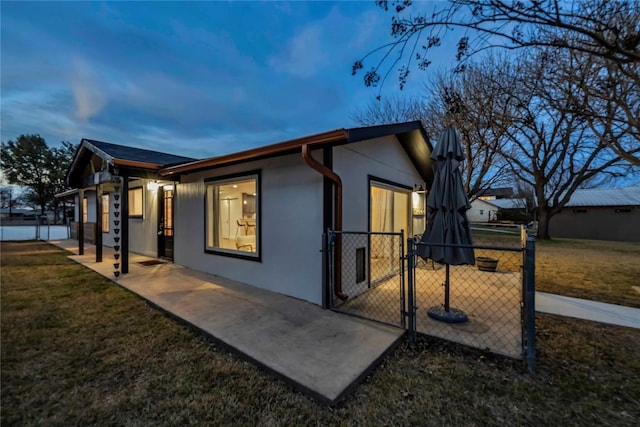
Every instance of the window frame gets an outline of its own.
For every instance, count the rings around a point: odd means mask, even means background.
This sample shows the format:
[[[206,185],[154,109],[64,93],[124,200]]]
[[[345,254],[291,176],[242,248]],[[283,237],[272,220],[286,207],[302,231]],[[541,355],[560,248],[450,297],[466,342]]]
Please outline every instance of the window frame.
[[[203,205],[204,217],[204,252],[208,254],[216,255],[240,259],[257,262],[262,262],[262,209],[261,170],[252,170],[248,171],[203,179],[205,186]],[[256,183],[256,207],[255,211],[256,219],[255,233],[256,239],[256,252],[254,253],[233,249],[217,248],[208,246],[208,238],[210,229],[208,208],[209,206],[209,186],[248,180],[255,179]]]
[[[144,188],[141,186],[137,187],[129,188],[127,196],[128,198],[129,218],[144,218]],[[141,201],[140,206],[141,213],[132,213],[131,210],[132,205],[131,202],[131,194],[136,191],[140,191],[141,196],[140,197]]]
[[[102,213],[101,211],[102,219],[102,233],[110,233],[110,199],[111,199],[109,194],[104,194],[100,197],[102,197]]]

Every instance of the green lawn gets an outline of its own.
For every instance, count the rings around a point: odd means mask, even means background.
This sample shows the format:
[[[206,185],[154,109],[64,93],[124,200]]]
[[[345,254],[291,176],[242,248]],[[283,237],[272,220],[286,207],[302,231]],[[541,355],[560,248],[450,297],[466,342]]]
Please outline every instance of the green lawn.
[[[335,407],[325,406],[304,395],[144,303],[139,298],[93,272],[68,260],[64,252],[43,243],[1,243],[1,426],[14,425],[356,425],[586,425],[636,426],[640,415],[640,330],[546,315],[538,315],[539,374],[534,379],[525,374],[520,363],[422,336],[415,347],[403,342],[353,393]]]

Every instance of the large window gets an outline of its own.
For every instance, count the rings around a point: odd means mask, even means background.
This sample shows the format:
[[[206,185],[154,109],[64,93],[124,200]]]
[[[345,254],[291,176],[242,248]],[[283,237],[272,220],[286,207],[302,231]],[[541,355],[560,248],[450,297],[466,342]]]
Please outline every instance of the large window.
[[[260,227],[259,208],[259,173],[237,177],[237,176],[207,181],[206,186],[206,250],[217,253],[226,253],[236,256],[259,257],[259,231]]]
[[[133,188],[129,190],[128,194],[129,208],[129,217],[143,217],[143,191],[142,187],[136,187],[138,188]]]
[[[110,228],[110,220],[109,209],[110,211],[109,202],[110,200],[109,195],[102,195],[102,232],[107,233],[109,232]]]

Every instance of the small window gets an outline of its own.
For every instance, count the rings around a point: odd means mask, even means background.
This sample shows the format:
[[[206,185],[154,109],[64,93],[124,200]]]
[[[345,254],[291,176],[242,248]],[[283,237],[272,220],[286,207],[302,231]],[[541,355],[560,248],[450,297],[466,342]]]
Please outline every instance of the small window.
[[[631,208],[616,208],[615,211],[615,213],[631,213]]]
[[[109,216],[110,208],[109,204],[110,200],[108,193],[107,195],[102,195],[102,232],[107,233],[110,231],[110,214]]]
[[[480,209],[480,215],[483,215],[484,214],[484,210],[482,209]]]
[[[88,221],[88,200],[87,198],[83,198],[82,203],[82,207],[83,211],[82,216],[82,222],[86,224]]]
[[[143,191],[142,187],[138,187],[129,190],[128,194],[129,208],[129,217],[143,217]]]
[[[207,181],[206,186],[206,251],[221,254],[227,253],[233,256],[259,258],[260,216],[259,173],[249,175],[230,177]]]
[[[587,213],[587,210],[585,209],[573,209],[572,212],[574,214],[582,214]]]

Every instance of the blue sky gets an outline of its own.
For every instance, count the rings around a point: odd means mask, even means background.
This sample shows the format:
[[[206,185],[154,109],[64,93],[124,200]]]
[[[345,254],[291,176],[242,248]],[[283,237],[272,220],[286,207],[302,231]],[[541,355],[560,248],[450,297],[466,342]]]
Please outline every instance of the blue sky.
[[[362,85],[362,76],[351,77],[351,64],[370,50],[390,40],[390,16],[370,2],[84,2],[15,3],[2,1],[1,6],[1,140],[8,141],[23,133],[40,133],[51,146],[63,140],[77,143],[84,137],[197,157],[208,157],[315,133],[355,125],[349,117],[352,112],[366,105],[378,92]],[[404,93],[409,96],[419,91],[427,75],[416,73]],[[385,97],[398,91],[395,79],[391,77],[382,92]],[[435,71],[450,65],[435,61],[431,69]],[[440,49],[447,60],[453,56]]]

